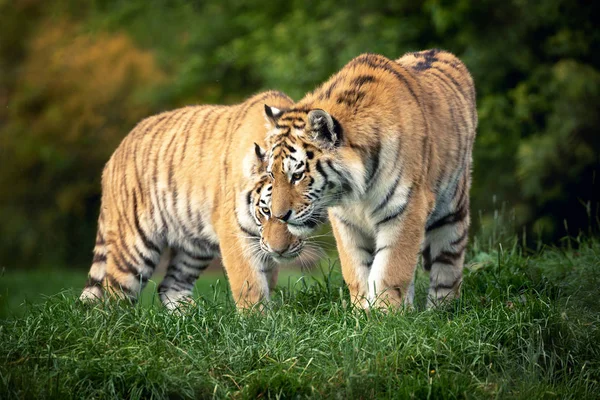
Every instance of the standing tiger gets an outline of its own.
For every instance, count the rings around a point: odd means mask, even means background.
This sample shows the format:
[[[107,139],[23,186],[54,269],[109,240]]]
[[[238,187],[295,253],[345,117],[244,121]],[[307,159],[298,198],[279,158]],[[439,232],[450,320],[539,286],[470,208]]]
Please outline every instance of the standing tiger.
[[[215,257],[221,255],[237,307],[244,308],[267,298],[277,276],[277,262],[292,258],[301,252],[304,242],[290,234],[285,225],[279,221],[263,221],[254,212],[254,207],[260,207],[271,187],[265,172],[266,160],[257,143],[264,143],[269,127],[264,115],[264,102],[283,108],[291,106],[293,101],[281,92],[270,91],[255,96],[236,106],[194,106],[163,113],[143,120],[124,139],[105,166],[102,177],[102,202],[93,260],[88,280],[81,296],[82,300],[102,298],[105,287],[120,296],[135,299],[150,278],[163,252],[169,247],[171,256],[166,274],[158,289],[161,300],[171,310],[181,302],[189,302],[196,279]],[[261,230],[275,238],[268,246],[259,241]]]
[[[419,253],[423,256],[424,269],[430,273],[428,307],[459,295],[469,223],[469,193],[471,177],[471,152],[476,133],[477,119],[473,81],[465,65],[450,53],[438,49],[406,54],[395,62],[377,54],[364,54],[352,60],[325,83],[294,105],[283,109],[266,104],[265,112],[275,126],[268,136],[268,175],[273,187],[267,206],[259,210],[265,217],[284,221],[293,235],[306,236],[329,215],[339,252],[343,275],[354,303],[364,307],[412,304],[414,293],[414,275]],[[274,239],[264,231],[262,240],[268,243]]]

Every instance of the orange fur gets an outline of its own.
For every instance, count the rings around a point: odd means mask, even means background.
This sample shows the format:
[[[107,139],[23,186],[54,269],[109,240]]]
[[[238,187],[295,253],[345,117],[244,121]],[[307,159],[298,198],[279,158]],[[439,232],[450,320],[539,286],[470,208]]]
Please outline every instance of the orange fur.
[[[285,216],[290,232],[301,237],[308,236],[328,212],[339,251],[343,274],[355,302],[367,307],[373,303],[395,305],[412,302],[412,283],[419,252],[423,252],[424,266],[430,273],[429,305],[458,296],[462,278],[462,270],[469,223],[469,192],[471,176],[471,154],[477,123],[473,81],[466,67],[452,54],[437,49],[414,53],[410,53],[395,61],[373,54],[364,54],[352,60],[339,72],[295,105],[279,112],[266,109],[275,127],[268,137],[268,171],[273,187],[268,206],[275,217]],[[263,241],[270,242],[273,238],[263,235]]]
[[[249,307],[266,298],[277,277],[277,263],[260,250],[259,221],[254,214],[254,205],[267,182],[264,175],[264,162],[255,151],[255,144],[264,144],[267,128],[263,112],[264,102],[284,108],[293,102],[281,92],[271,91],[259,94],[236,106],[194,106],[163,113],[143,120],[125,138],[107,163],[102,176],[102,203],[93,262],[87,283],[81,298],[85,300],[102,297],[104,287],[119,295],[135,299],[152,274],[164,249],[170,248],[171,256],[167,273],[159,288],[161,300],[172,309],[180,302],[189,302],[195,280],[212,259],[220,255],[227,273],[234,298],[239,308]],[[277,244],[281,247],[297,240],[286,231]]]

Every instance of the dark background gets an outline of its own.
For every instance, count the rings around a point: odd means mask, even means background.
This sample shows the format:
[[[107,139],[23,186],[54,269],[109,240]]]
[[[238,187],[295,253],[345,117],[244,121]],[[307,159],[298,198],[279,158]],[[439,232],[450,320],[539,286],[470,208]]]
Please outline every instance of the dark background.
[[[474,76],[478,96],[479,130],[475,148],[472,205],[476,235],[485,235],[485,227],[496,226],[500,219],[528,242],[556,242],[567,234],[593,233],[598,226],[598,195],[600,103],[600,32],[591,20],[599,14],[598,2],[501,0],[463,1],[281,1],[160,1],[0,0],[0,268],[31,268],[41,266],[86,266],[90,263],[99,206],[101,169],[124,135],[144,116],[189,104],[208,103],[232,104],[262,89],[281,89],[297,100],[363,51],[380,53],[394,59],[406,52],[435,47],[452,51],[464,61]]]

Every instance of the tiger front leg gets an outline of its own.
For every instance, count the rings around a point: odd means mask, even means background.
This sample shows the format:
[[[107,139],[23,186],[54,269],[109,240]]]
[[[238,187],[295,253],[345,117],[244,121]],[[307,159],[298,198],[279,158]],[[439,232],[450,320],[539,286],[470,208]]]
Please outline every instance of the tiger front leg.
[[[245,251],[241,245],[236,244],[234,248],[224,249],[222,259],[228,278],[232,295],[238,310],[255,308],[259,303],[269,300],[269,279],[272,274],[271,266],[266,262],[261,262],[256,256],[250,255]],[[261,305],[260,310],[264,309]]]
[[[366,231],[364,227],[360,224],[347,216],[340,210],[331,209],[329,213],[331,223],[336,242],[344,280],[349,290],[350,298],[353,305],[362,308],[369,308],[367,283],[370,269],[373,260],[373,256],[374,244],[373,235]]]
[[[404,202],[380,216],[376,223],[376,236],[373,262],[371,266],[368,278],[368,298],[370,306],[384,308],[391,307],[412,306],[414,291],[414,277],[419,253],[424,237],[425,222],[427,214],[427,203],[424,193],[415,189],[410,191]]]

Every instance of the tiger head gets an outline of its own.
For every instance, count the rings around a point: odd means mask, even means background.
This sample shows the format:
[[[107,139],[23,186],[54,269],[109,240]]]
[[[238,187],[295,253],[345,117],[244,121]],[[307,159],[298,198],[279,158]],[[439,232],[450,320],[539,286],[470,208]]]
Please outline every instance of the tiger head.
[[[257,205],[256,212],[263,221],[278,226],[272,230],[263,229],[262,240],[270,246],[278,240],[274,233],[287,229],[292,236],[305,238],[315,231],[317,227],[327,219],[327,207],[338,204],[344,193],[350,189],[350,173],[338,160],[338,151],[342,138],[341,127],[331,115],[321,109],[307,110],[292,109],[283,111],[273,107],[265,106],[265,114],[272,128],[267,139],[268,151],[257,147],[256,154],[264,160],[267,185],[262,201]]]
[[[264,150],[256,143],[253,155],[249,155],[245,161],[248,174],[254,184],[246,194],[245,202],[248,206],[252,221],[259,227],[260,237],[258,243],[261,251],[277,262],[284,262],[289,261],[299,256],[304,248],[306,242],[301,238],[292,234],[285,223],[278,219],[271,218],[270,208],[273,185],[268,173],[266,172],[267,164]]]

